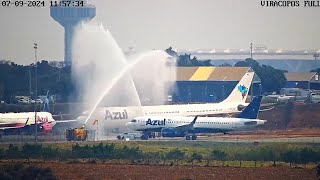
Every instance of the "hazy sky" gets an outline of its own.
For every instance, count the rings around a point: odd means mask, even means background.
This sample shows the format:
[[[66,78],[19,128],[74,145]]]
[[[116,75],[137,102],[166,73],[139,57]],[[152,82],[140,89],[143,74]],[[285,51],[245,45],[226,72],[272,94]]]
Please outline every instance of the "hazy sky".
[[[320,48],[320,25],[319,21],[320,15],[320,7],[307,8],[302,6],[304,1],[300,1],[300,8],[271,8],[261,7],[259,0],[90,0],[97,8],[97,15],[95,21],[100,22],[109,29],[121,47],[125,50],[132,46],[139,50],[154,49],[164,49],[170,46],[179,49],[223,49],[227,48],[248,49],[250,42],[266,46],[271,49],[299,49]],[[12,60],[20,64],[31,63],[34,59],[33,42],[37,42],[39,47],[39,59],[56,60],[62,60],[64,55],[63,37],[65,32],[62,27],[50,17],[48,0],[45,8],[11,7],[0,7],[0,59]]]

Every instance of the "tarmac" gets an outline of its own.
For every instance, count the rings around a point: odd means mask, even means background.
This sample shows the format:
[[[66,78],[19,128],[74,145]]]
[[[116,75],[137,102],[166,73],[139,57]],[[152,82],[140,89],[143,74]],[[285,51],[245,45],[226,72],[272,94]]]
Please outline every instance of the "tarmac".
[[[250,137],[250,138],[238,136],[230,135],[225,135],[221,136],[198,136],[197,140],[192,140],[195,141],[209,142],[228,143],[285,143],[320,143],[320,136],[315,136],[309,137],[311,136],[287,137],[264,137],[262,136],[258,138],[254,138]],[[4,135],[0,137],[0,143],[16,143],[35,142],[35,135]],[[37,142],[67,142],[64,135],[43,135],[41,136],[37,136]],[[183,137],[169,138],[157,137],[150,139],[146,140],[136,139],[126,139],[130,141],[188,141]],[[115,133],[115,135],[111,135],[102,137],[96,137],[90,136],[88,141],[127,141],[125,140],[118,140]]]

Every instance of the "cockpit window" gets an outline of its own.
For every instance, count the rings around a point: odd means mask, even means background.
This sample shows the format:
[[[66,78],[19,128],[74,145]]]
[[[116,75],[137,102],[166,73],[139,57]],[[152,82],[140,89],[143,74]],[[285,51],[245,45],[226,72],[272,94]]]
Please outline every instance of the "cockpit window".
[[[138,121],[134,119],[132,120],[131,121],[131,122],[136,123]]]

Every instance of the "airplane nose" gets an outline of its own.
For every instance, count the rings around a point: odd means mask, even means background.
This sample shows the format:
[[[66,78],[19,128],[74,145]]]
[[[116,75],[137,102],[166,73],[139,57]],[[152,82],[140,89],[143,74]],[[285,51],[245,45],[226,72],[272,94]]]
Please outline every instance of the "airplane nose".
[[[131,122],[129,122],[124,125],[128,127],[131,125]]]

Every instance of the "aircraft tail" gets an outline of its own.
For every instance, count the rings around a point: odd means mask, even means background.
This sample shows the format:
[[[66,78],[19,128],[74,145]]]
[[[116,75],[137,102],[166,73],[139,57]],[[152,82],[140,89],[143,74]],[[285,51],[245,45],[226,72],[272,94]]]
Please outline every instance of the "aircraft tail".
[[[254,72],[247,72],[242,78],[239,82],[235,87],[231,93],[223,102],[234,102],[245,103],[246,99],[248,95],[251,84],[254,76]]]
[[[261,104],[262,96],[258,96],[256,97],[255,97],[247,107],[239,114],[238,118],[255,119],[257,119]]]

